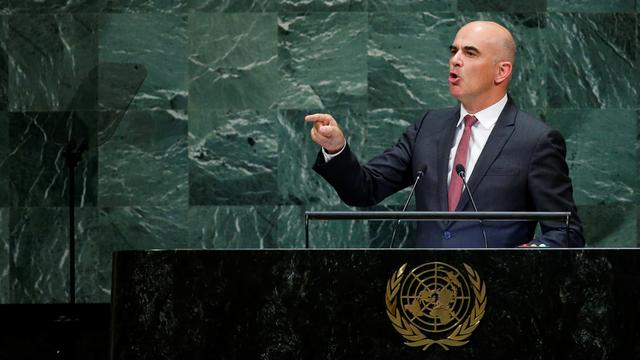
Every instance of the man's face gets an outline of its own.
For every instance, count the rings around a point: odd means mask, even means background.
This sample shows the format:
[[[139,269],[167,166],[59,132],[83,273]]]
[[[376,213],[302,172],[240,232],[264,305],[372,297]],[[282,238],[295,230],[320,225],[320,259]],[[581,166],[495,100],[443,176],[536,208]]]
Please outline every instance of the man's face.
[[[491,97],[491,91],[494,91],[494,83],[497,67],[495,60],[497,49],[492,31],[481,25],[469,24],[459,30],[450,48],[449,71],[449,86],[451,95],[464,104],[482,103],[483,98]]]

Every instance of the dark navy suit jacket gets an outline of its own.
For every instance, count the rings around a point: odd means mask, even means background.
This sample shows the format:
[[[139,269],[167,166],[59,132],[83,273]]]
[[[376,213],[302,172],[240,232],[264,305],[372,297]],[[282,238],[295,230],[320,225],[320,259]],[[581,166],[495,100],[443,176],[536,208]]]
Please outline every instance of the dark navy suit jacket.
[[[566,149],[564,140],[560,133],[529,114],[518,110],[510,97],[493,130],[467,182],[479,211],[570,211],[572,215],[568,234],[564,222],[541,221],[542,237],[533,240],[536,222],[519,222],[485,221],[484,225],[489,247],[513,247],[530,242],[555,247],[577,247],[584,246],[581,222],[576,212],[568,167],[565,159]],[[342,200],[348,205],[365,207],[374,205],[393,193],[413,184],[418,170],[427,169],[416,188],[416,209],[422,211],[447,211],[447,192],[448,160],[461,110],[457,107],[429,111],[403,134],[397,143],[364,165],[360,164],[348,145],[341,154],[327,163],[320,152],[313,168],[332,185]],[[484,247],[484,241],[478,222],[464,222],[418,221],[417,238],[414,247]],[[474,211],[465,190],[456,211]]]

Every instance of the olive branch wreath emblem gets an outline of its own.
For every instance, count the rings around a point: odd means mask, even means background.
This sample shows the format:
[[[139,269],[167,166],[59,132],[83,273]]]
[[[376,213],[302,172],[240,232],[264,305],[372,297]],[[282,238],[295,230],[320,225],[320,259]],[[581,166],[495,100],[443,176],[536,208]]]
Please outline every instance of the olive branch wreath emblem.
[[[385,297],[387,315],[391,321],[394,328],[407,340],[405,344],[412,347],[423,347],[423,351],[435,344],[439,345],[446,350],[452,347],[465,345],[470,340],[467,340],[479,324],[485,312],[486,302],[486,287],[475,270],[465,263],[463,263],[473,287],[473,291],[475,296],[474,306],[469,316],[458,325],[447,337],[439,339],[430,339],[419,329],[408,320],[403,317],[400,310],[397,305],[397,296],[404,277],[407,264],[406,263],[392,274],[387,283]]]

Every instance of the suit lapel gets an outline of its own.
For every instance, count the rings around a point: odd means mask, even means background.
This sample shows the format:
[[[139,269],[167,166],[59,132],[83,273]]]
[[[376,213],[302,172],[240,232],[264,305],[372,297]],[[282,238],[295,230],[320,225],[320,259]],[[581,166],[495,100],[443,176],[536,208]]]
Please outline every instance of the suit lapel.
[[[445,121],[445,130],[439,139],[437,147],[438,170],[439,177],[438,182],[438,186],[440,197],[439,201],[440,205],[440,211],[448,211],[448,186],[447,182],[448,172],[448,166],[450,151],[454,141],[456,126],[460,116],[460,111],[458,106],[458,111],[454,112],[452,116]]]
[[[514,130],[514,126],[517,109],[510,97],[498,119],[484,147],[468,181],[469,189],[473,194],[489,168],[497,157],[512,134]],[[460,211],[465,208],[469,200],[468,192],[464,190],[456,210]]]

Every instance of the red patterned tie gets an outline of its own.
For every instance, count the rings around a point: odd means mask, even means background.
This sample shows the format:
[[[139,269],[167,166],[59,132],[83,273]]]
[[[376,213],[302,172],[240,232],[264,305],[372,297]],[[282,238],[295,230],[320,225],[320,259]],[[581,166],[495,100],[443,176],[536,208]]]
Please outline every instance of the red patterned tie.
[[[448,203],[449,211],[455,211],[461,196],[463,188],[463,182],[456,172],[456,165],[461,164],[467,166],[468,151],[471,134],[471,127],[479,120],[474,116],[469,114],[464,117],[464,129],[462,137],[457,148],[452,168],[452,170],[448,192]]]

